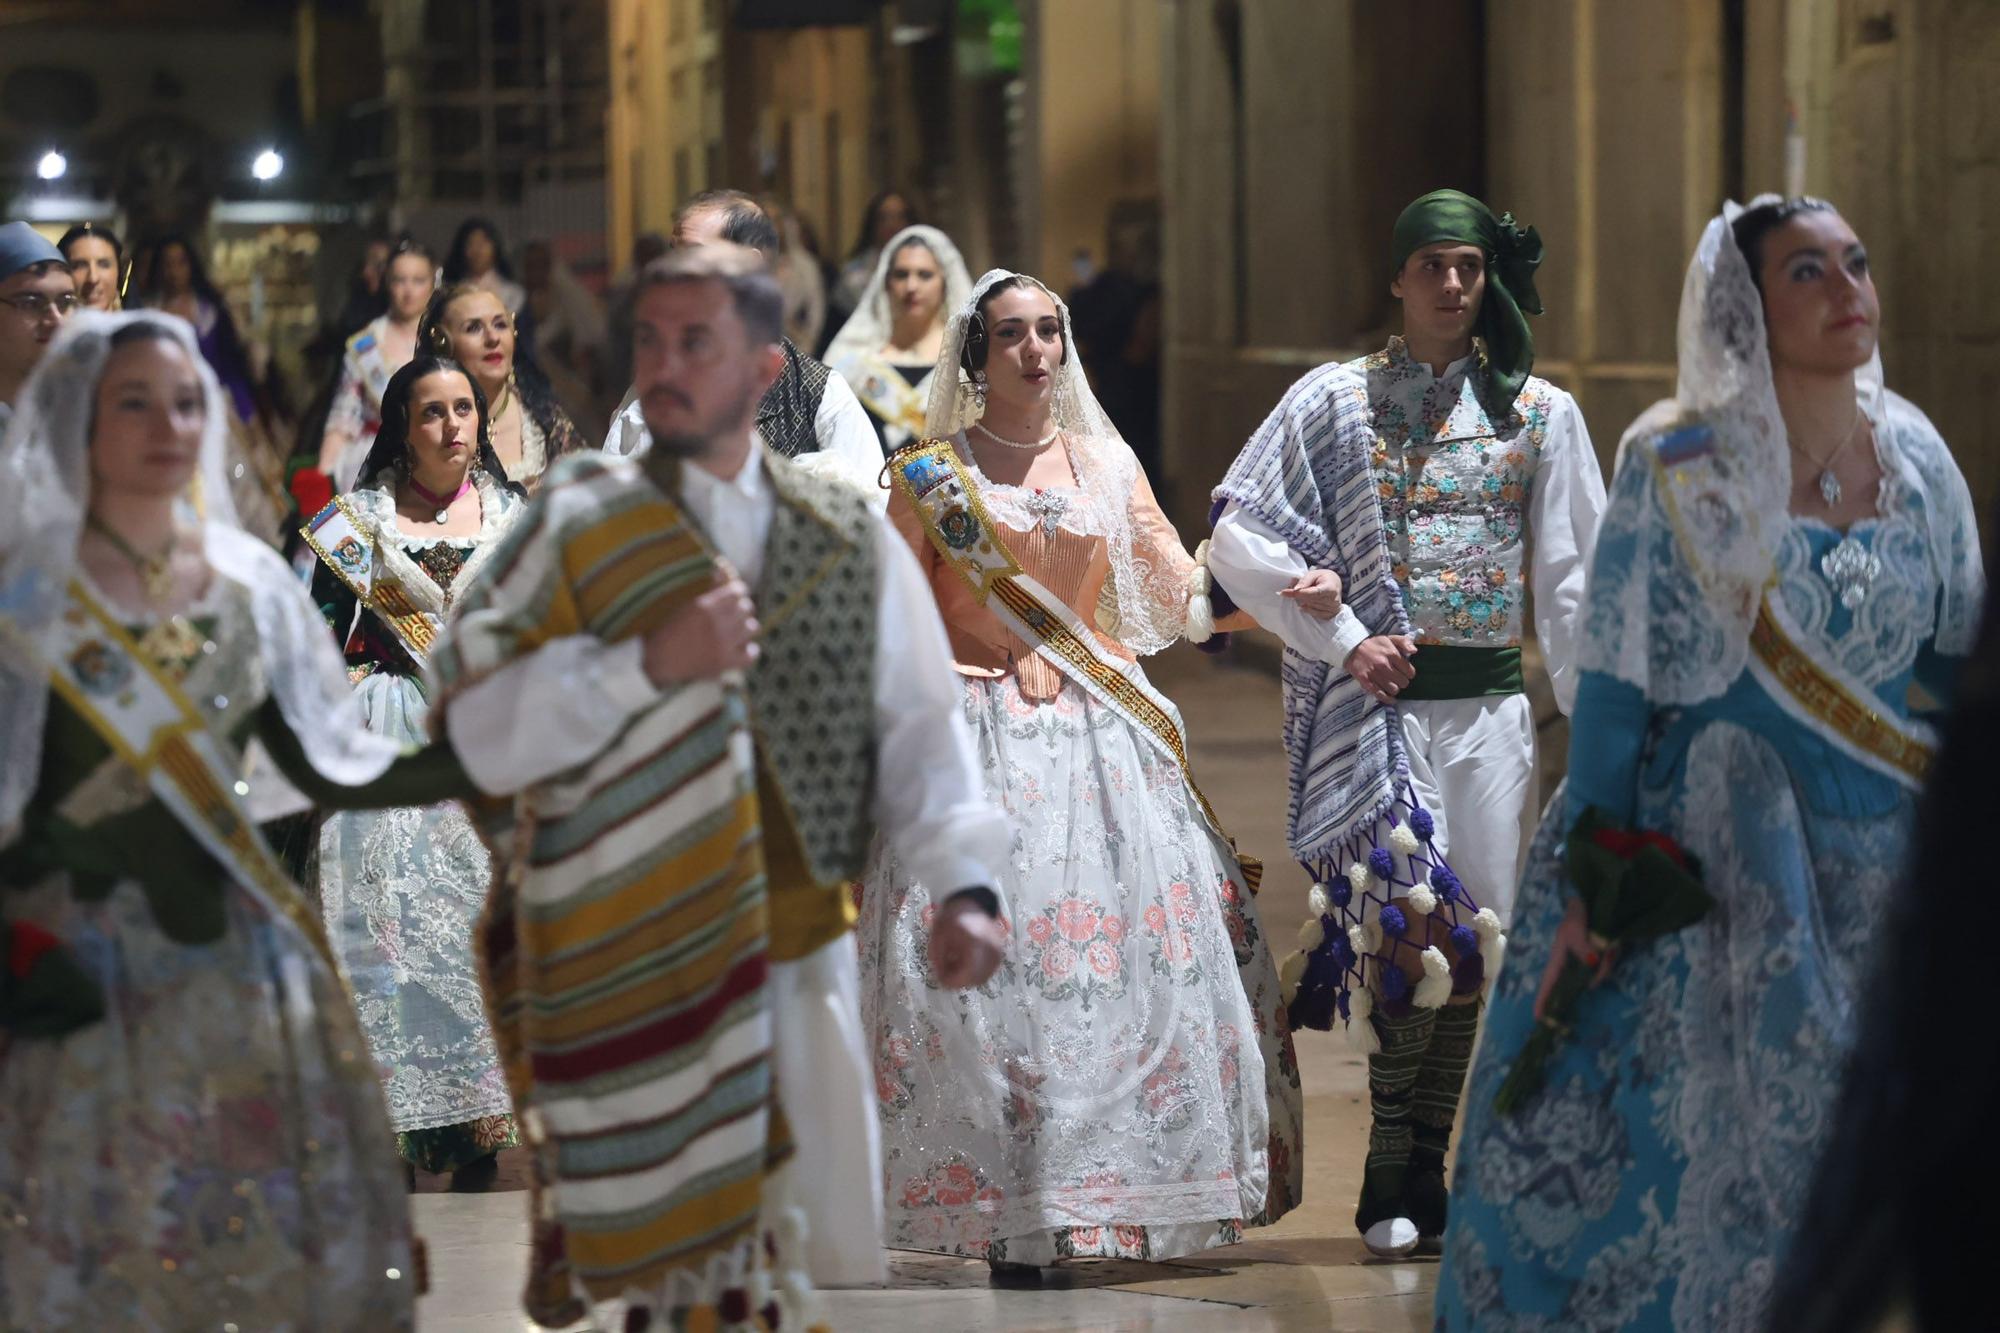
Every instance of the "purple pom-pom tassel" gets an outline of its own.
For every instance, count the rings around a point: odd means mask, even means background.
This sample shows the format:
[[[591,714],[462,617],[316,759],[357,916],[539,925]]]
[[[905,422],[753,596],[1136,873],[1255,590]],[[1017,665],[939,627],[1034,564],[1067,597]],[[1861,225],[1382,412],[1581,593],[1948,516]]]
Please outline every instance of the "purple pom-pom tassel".
[[[1381,969],[1380,983],[1384,999],[1392,1004],[1402,1002],[1409,993],[1410,983],[1400,967],[1388,966]]]
[[[1396,938],[1404,936],[1407,930],[1407,920],[1402,910],[1394,905],[1386,905],[1381,911],[1379,918],[1380,925],[1385,935]]]
[[[1459,925],[1450,930],[1449,937],[1455,952],[1461,958],[1469,954],[1478,953],[1479,942],[1476,932],[1467,926]]]
[[[1388,848],[1378,846],[1372,852],[1369,859],[1369,870],[1379,879],[1386,881],[1391,879],[1394,869],[1393,855]]]
[[[1421,840],[1427,842],[1431,840],[1435,831],[1434,819],[1428,811],[1420,806],[1412,810],[1407,822],[1412,832]]]
[[[1338,908],[1345,909],[1351,904],[1353,896],[1352,886],[1344,875],[1334,881],[1329,887],[1329,896],[1333,905]]]
[[[1431,885],[1434,892],[1441,901],[1449,903],[1457,900],[1463,892],[1462,883],[1449,866],[1440,864],[1434,868],[1431,878]]]

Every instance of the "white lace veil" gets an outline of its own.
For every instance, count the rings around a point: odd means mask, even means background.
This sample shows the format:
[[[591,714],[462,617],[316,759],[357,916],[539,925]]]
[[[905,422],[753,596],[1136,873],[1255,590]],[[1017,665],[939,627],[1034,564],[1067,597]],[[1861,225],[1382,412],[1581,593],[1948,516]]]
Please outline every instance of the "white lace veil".
[[[200,513],[207,560],[216,573],[248,589],[267,679],[285,717],[315,768],[332,781],[355,785],[379,775],[398,752],[393,744],[365,733],[338,652],[308,593],[274,550],[239,527],[225,470],[231,410],[187,323],[174,316],[142,310],[118,313],[80,311],[67,321],[24,386],[0,450],[0,839],[10,835],[39,779],[48,690],[45,648],[78,570],[77,550],[90,494],[89,448],[99,382],[116,333],[136,325],[153,325],[187,352],[204,388],[206,419],[193,497]],[[304,801],[273,772],[256,783],[253,813],[262,820],[303,806]]]
[[[1639,685],[1659,702],[1694,703],[1725,691],[1747,663],[1749,633],[1789,525],[1793,454],[1775,392],[1762,299],[1746,257],[1736,243],[1732,224],[1748,209],[1782,201],[1767,193],[1742,206],[1730,201],[1705,228],[1687,272],[1678,317],[1678,380],[1675,398],[1648,410],[1627,432],[1619,447],[1619,466],[1644,464],[1626,457],[1635,441],[1655,440],[1698,423],[1710,432],[1709,451],[1700,467],[1659,469],[1659,501],[1678,538],[1677,547],[1701,594],[1701,606],[1678,606],[1678,615],[1699,623],[1697,637],[1715,645],[1717,655],[1666,663],[1653,661],[1648,633],[1586,633],[1582,665]],[[1601,630],[1613,620],[1643,628],[1653,613],[1647,578],[1617,579],[1631,605],[1592,613]],[[1880,428],[1886,399],[1879,351],[1854,377],[1860,406]],[[1648,515],[1611,513],[1600,536],[1636,540],[1636,556],[1644,560],[1652,534]]]
[[[936,439],[950,439],[981,420],[984,398],[962,363],[967,333],[987,295],[1006,280],[1018,278],[1046,293],[1058,310],[1066,355],[1055,369],[1051,422],[1067,436],[1071,462],[1089,502],[1061,524],[1067,529],[1081,523],[1107,540],[1112,576],[1105,585],[1095,616],[1098,627],[1141,656],[1162,650],[1186,631],[1187,579],[1194,561],[1171,535],[1172,550],[1149,544],[1135,533],[1131,506],[1142,491],[1149,493],[1136,458],[1094,396],[1075,345],[1069,308],[1058,295],[1031,276],[998,269],[984,273],[947,324],[936,370],[932,374],[926,433]],[[989,496],[988,505],[1004,520],[1008,505]]]
[[[888,273],[895,254],[908,242],[919,242],[935,256],[945,285],[941,312],[947,317],[964,305],[972,288],[970,275],[957,247],[944,232],[926,225],[913,225],[897,233],[881,250],[865,291],[854,311],[829,344],[823,362],[846,375],[845,368],[879,352],[893,332],[893,318],[887,286]]]

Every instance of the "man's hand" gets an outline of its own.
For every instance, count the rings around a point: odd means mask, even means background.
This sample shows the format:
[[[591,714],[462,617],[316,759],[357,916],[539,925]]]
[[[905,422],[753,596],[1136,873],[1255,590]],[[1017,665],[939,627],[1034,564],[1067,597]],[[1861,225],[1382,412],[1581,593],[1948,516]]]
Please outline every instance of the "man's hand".
[[[756,659],[759,651],[755,639],[760,629],[748,587],[725,563],[718,568],[715,586],[644,637],[643,668],[657,689],[717,677],[731,670],[747,669]]]
[[[1331,570],[1311,569],[1296,578],[1291,587],[1279,591],[1279,597],[1295,600],[1306,613],[1322,621],[1333,619],[1341,610],[1343,586],[1339,575]]]
[[[980,987],[996,972],[1002,959],[1008,935],[997,918],[989,916],[977,900],[967,897],[948,899],[939,909],[932,924],[927,955],[933,972],[942,987],[953,990]]]
[[[1418,650],[1412,638],[1406,635],[1382,635],[1368,638],[1356,647],[1345,662],[1346,670],[1369,694],[1380,702],[1393,704],[1401,691],[1414,678],[1414,668],[1410,660]]]

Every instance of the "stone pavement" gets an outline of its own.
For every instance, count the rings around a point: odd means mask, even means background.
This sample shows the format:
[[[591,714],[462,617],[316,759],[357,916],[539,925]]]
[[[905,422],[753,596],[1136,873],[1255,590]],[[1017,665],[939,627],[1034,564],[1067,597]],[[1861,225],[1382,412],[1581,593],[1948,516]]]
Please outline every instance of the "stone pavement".
[[[1027,1333],[1031,1330],[1165,1330],[1226,1333],[1415,1331],[1428,1328],[1436,1261],[1380,1262],[1367,1255],[1351,1223],[1367,1129],[1365,1064],[1337,1034],[1304,1033],[1298,1046],[1307,1099],[1305,1204],[1274,1227],[1253,1232],[1245,1243],[1167,1263],[1087,1261],[1057,1270],[1049,1286],[1037,1291],[993,1290],[982,1262],[896,1252],[887,1289],[829,1293],[829,1312],[838,1333]],[[1199,780],[1241,846],[1268,864],[1259,902],[1268,932],[1281,956],[1306,914],[1306,879],[1284,854],[1285,762],[1278,745],[1279,709],[1276,679],[1266,670],[1217,663],[1182,645],[1147,663],[1154,679],[1181,707],[1189,731]],[[414,1200],[417,1223],[430,1248],[433,1291],[421,1304],[419,1327],[427,1333],[487,1333],[532,1328],[518,1312],[517,1298],[527,1251],[524,1193],[504,1191],[482,1195],[420,1194]]]

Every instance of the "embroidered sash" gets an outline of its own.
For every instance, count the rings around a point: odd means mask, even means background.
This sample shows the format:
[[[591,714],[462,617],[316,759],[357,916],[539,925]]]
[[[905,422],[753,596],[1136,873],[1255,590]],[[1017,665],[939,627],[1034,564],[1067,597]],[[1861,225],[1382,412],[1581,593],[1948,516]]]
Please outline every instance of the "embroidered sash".
[[[856,396],[870,412],[899,435],[891,444],[899,444],[906,439],[921,439],[925,428],[927,397],[900,372],[876,354],[870,354],[857,363],[854,374],[847,376]]]
[[[1155,749],[1174,762],[1192,800],[1212,830],[1233,848],[1215,810],[1193,780],[1186,744],[1169,703],[1146,682],[1135,667],[1105,653],[1095,635],[1068,606],[1026,573],[1001,539],[977,489],[951,443],[931,440],[911,446],[896,454],[890,466],[892,481],[913,507],[938,553],[971,589],[978,602],[1072,682],[1128,720]],[[1254,891],[1262,877],[1261,861],[1238,856],[1247,884]]]
[[[399,643],[419,665],[425,662],[437,634],[438,619],[415,606],[401,580],[378,572],[375,535],[370,526],[360,520],[347,497],[339,495],[301,530],[301,535],[326,566],[390,629]]]
[[[127,631],[77,583],[72,582],[48,666],[52,686],[120,759],[145,779],[151,790],[234,880],[257,891],[312,942],[330,966],[336,966],[317,913],[308,907],[258,832],[243,801],[249,790],[231,756],[175,681],[140,650]]]
[[[380,405],[386,392],[387,385],[398,367],[390,364],[382,341],[374,330],[373,323],[349,339],[348,352],[353,359],[374,415],[379,417]]]
[[[1859,762],[1913,790],[1920,790],[1935,754],[1928,726],[1899,716],[1881,704],[1874,692],[1839,668],[1820,661],[1798,645],[1799,632],[1780,601],[1767,591],[1752,627],[1750,671],[1789,715]]]

